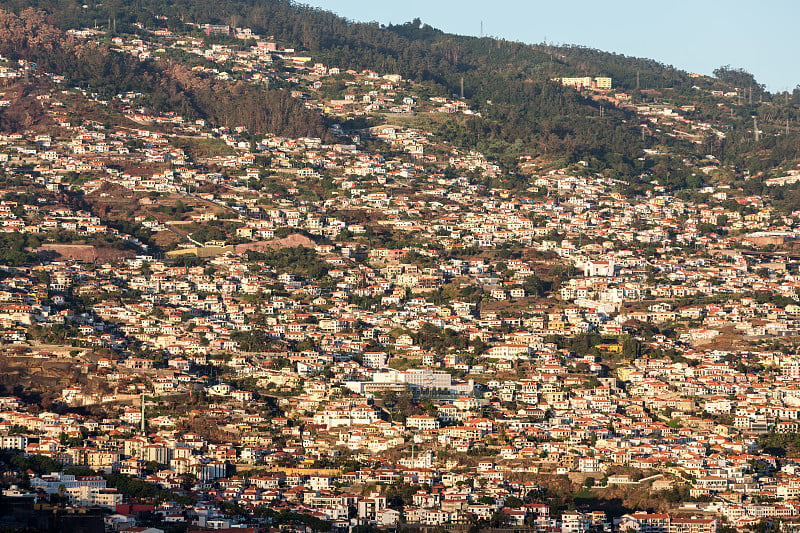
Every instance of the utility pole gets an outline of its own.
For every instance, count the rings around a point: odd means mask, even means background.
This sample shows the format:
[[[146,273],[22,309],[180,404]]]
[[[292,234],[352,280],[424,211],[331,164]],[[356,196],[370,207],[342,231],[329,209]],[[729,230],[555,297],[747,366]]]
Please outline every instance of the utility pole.
[[[754,129],[754,138],[756,143],[759,142],[760,138],[757,122],[757,117],[755,116],[753,117]]]
[[[464,97],[464,80],[463,75],[460,80],[460,98],[463,99]]]
[[[146,429],[145,406],[145,395],[146,394],[142,393],[141,400],[141,409],[140,432],[142,436],[146,436]]]

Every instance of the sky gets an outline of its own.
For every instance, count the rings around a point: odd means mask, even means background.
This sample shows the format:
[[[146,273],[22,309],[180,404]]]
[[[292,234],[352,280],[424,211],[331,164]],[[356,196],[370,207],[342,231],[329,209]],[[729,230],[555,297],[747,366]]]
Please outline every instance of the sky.
[[[770,92],[791,91],[800,83],[800,42],[797,25],[800,15],[800,0],[671,0],[667,2],[620,0],[605,2],[585,0],[460,0],[296,0],[332,12],[354,21],[400,24],[419,18],[425,23],[447,32],[479,36],[483,22],[483,35],[528,43],[574,44],[632,56],[650,58],[689,72],[711,75],[714,69],[726,65],[751,72]]]

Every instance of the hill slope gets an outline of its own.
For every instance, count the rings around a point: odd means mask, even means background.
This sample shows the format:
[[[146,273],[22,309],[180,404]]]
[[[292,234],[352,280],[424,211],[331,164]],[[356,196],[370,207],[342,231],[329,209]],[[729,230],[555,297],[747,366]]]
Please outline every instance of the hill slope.
[[[304,51],[320,61],[346,69],[391,72],[427,85],[431,92],[446,95],[461,93],[482,116],[460,121],[446,121],[437,133],[456,144],[481,150],[514,170],[519,156],[563,157],[567,162],[588,161],[593,170],[613,169],[616,176],[636,177],[654,173],[655,163],[640,161],[643,148],[656,148],[701,158],[709,152],[738,169],[756,172],[800,157],[797,128],[783,128],[784,121],[794,125],[800,118],[800,94],[771,96],[749,74],[733,69],[721,69],[717,79],[694,79],[684,72],[648,59],[633,58],[582,47],[557,47],[452,35],[415,21],[386,27],[373,23],[355,23],[329,12],[283,0],[230,0],[219,2],[141,0],[129,3],[115,0],[86,6],[74,0],[5,0],[0,5],[16,13],[33,6],[50,12],[47,36],[56,20],[61,29],[100,26],[116,32],[137,33],[137,23],[187,31],[187,23],[215,23],[246,27]],[[116,58],[105,49],[86,54],[78,69],[64,59],[73,53],[67,40],[64,51],[5,39],[0,49],[25,55],[90,86],[116,91],[135,90],[149,94],[154,105],[186,112],[224,124],[244,121],[253,130],[322,137],[323,129],[320,117],[276,92],[239,85],[233,90],[175,66],[155,65]],[[718,123],[726,132],[725,138],[689,143],[651,127],[643,137],[643,123],[630,108],[611,106],[553,82],[552,78],[572,75],[613,77],[615,89],[627,92],[632,103],[698,104],[693,88],[749,91],[749,99],[724,116],[715,102],[699,107],[694,119]],[[680,163],[668,160],[660,162],[661,176],[681,176],[687,173]],[[752,143],[752,115],[757,115],[763,133],[761,145]],[[679,179],[674,185],[687,185]]]
[[[320,116],[307,110],[284,90],[271,90],[243,83],[229,84],[220,82],[209,76],[204,76],[184,66],[165,63],[144,62],[120,53],[105,45],[86,42],[69,35],[51,23],[54,18],[43,11],[27,8],[18,15],[0,9],[0,55],[15,61],[24,60],[35,63],[39,70],[63,75],[70,84],[108,95],[130,92],[147,93],[151,105],[161,110],[169,110],[222,124],[231,123],[242,125],[255,132],[273,132],[295,137],[305,136],[326,137],[326,131]],[[7,122],[13,124],[12,117],[0,116],[0,124]]]

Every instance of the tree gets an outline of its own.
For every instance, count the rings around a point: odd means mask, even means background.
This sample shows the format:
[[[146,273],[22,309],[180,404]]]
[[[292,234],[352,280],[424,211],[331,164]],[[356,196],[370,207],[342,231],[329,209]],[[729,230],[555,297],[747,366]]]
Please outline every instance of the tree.
[[[714,76],[719,80],[723,82],[731,85],[740,89],[748,90],[752,90],[756,96],[764,92],[765,86],[757,82],[754,75],[740,68],[732,68],[729,64],[718,68],[713,71]]]
[[[632,337],[628,335],[624,335],[622,342],[622,356],[626,359],[631,359],[635,358],[638,354],[638,344],[636,340]]]
[[[534,274],[529,276],[528,276],[523,280],[522,287],[528,295],[540,297],[544,295],[545,291],[544,284],[540,278]]]
[[[179,477],[181,486],[184,490],[191,490],[192,487],[197,480],[196,476],[190,473],[186,473]]]
[[[162,465],[156,461],[148,461],[144,463],[143,468],[144,471],[152,474],[153,473],[158,472],[161,468]]]
[[[509,496],[505,501],[505,507],[514,508],[521,508],[524,504],[524,502],[518,498],[513,496]]]

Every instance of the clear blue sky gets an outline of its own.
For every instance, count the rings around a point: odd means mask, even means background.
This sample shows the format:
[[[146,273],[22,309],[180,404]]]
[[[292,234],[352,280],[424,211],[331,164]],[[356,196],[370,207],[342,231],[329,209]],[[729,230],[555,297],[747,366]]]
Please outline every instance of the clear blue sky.
[[[749,71],[772,92],[794,89],[800,82],[800,44],[798,22],[800,18],[800,0],[675,0],[656,2],[649,0],[619,0],[608,2],[580,0],[461,0],[297,0],[330,11],[355,21],[403,24],[418,17],[425,23],[448,32],[466,35],[479,35],[482,20],[484,35],[531,43],[576,44],[632,56],[645,57],[691,72],[710,75],[715,68],[726,64]]]

